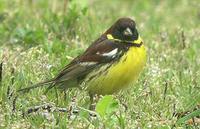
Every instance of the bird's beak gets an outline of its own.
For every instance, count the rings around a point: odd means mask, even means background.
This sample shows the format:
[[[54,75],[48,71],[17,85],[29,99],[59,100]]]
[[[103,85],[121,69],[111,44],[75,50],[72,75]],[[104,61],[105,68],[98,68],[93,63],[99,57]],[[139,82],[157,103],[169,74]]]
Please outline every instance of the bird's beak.
[[[132,42],[138,44],[139,44],[143,42],[143,40],[142,39],[139,35],[137,39]]]
[[[123,34],[124,32],[124,35],[129,36],[133,35],[133,34],[130,28],[128,27],[124,30]]]

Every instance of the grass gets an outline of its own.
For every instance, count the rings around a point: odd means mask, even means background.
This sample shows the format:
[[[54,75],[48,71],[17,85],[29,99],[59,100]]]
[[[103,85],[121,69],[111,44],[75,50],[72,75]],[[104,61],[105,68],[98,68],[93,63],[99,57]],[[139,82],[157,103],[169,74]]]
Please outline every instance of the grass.
[[[61,1],[29,0],[25,1],[19,0],[0,0],[0,59],[3,63],[2,79],[0,87],[0,127],[3,128],[128,128],[197,128],[200,126],[199,119],[199,110],[193,111],[200,103],[200,58],[199,54],[200,50],[200,10],[200,3],[196,0],[191,1],[187,0],[177,1],[172,0],[164,1],[153,0],[151,1],[128,0],[124,1],[116,0],[85,0],[81,1],[75,0],[69,1],[59,0]],[[89,98],[86,92],[75,89],[69,90],[66,97],[60,91],[57,98],[56,93],[54,89],[45,96],[44,93],[45,88],[36,89],[27,94],[20,95],[16,102],[16,112],[12,113],[12,103],[14,96],[7,98],[11,92],[21,88],[52,77],[58,73],[61,69],[75,57],[81,53],[102,33],[117,19],[126,16],[136,19],[138,28],[148,50],[148,62],[146,67],[138,81],[129,88],[114,95],[114,97],[107,96],[98,103],[98,111],[102,115],[96,119],[91,119],[88,115]],[[23,118],[21,112],[32,106],[51,102],[57,106],[68,108],[74,96],[76,96],[75,104],[81,108],[78,115],[71,115],[69,120],[68,114],[56,112],[48,113],[41,111]],[[187,112],[188,110],[192,113],[180,119],[175,113]],[[188,122],[188,119],[197,115],[196,122]],[[126,104],[128,108],[126,111],[122,103]]]

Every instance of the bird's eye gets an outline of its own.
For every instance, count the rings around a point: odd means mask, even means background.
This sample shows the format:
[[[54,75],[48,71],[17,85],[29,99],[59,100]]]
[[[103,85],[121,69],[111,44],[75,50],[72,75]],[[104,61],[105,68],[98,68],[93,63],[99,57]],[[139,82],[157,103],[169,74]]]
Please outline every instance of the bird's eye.
[[[132,30],[128,27],[123,31],[123,34],[126,36],[132,36],[133,34]]]

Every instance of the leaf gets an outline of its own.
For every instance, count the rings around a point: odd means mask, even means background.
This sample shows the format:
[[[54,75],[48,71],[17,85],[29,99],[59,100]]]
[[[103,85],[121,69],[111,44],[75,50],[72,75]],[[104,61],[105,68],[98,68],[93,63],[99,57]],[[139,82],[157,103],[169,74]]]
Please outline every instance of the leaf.
[[[105,96],[97,103],[96,108],[97,113],[99,113],[101,117],[105,117],[107,115],[111,115],[118,107],[119,106],[117,101],[112,97],[114,96],[108,95],[106,96]]]
[[[72,2],[71,0],[71,5],[75,5],[73,4],[77,5],[82,9],[88,7],[89,1],[87,0],[73,0]]]
[[[177,120],[177,124],[181,124],[184,123],[190,119],[191,119],[197,116],[200,116],[200,109],[196,110],[185,116]]]

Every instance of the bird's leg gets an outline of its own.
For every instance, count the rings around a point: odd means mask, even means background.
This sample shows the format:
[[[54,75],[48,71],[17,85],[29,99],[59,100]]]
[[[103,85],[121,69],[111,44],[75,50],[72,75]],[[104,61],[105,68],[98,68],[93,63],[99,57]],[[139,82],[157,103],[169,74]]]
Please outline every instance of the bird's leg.
[[[128,109],[128,105],[120,99],[119,100],[121,105],[124,107],[125,111],[129,110]]]
[[[55,90],[56,100],[56,104],[58,104],[58,100],[59,100],[58,96],[58,92],[56,88],[54,88]]]
[[[78,114],[79,112],[79,111],[76,104],[76,95],[74,96],[73,97],[71,101],[71,103],[68,110],[68,118],[71,119],[75,116],[74,115]]]
[[[67,91],[65,91],[67,90],[63,91],[64,95],[64,99],[66,102],[67,98]]]
[[[94,95],[90,94],[89,97],[90,95],[90,103],[89,110],[90,110],[94,111],[95,107],[94,109]]]
[[[121,96],[119,96],[115,99],[118,99],[120,104],[123,106],[125,111],[129,110],[128,109],[128,106],[123,97]],[[116,96],[115,95],[115,97],[116,97]]]
[[[89,110],[94,111],[95,111],[95,108],[98,101],[99,97],[96,93],[95,95],[90,95],[90,105]]]
[[[99,95],[95,94],[96,95],[90,94],[90,103],[89,110],[94,111],[95,111],[95,108],[97,103],[99,99]],[[96,117],[96,114],[90,113],[90,116],[95,117]]]

